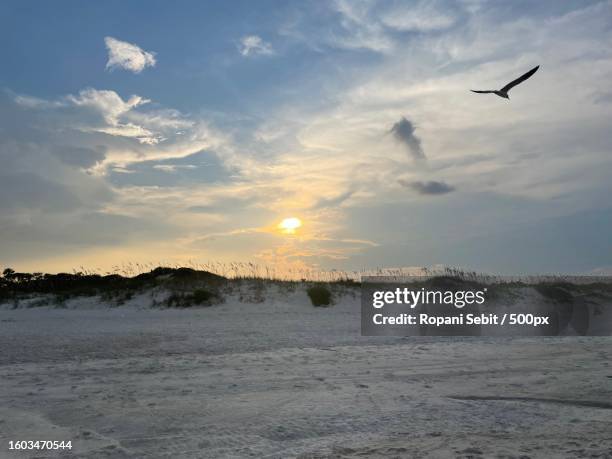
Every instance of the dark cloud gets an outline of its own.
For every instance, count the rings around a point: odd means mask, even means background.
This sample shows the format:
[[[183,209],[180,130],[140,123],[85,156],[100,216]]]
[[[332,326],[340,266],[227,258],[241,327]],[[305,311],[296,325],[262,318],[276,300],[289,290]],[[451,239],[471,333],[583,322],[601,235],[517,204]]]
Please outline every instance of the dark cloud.
[[[410,121],[403,116],[399,121],[394,124],[390,131],[398,142],[404,145],[415,160],[421,160],[426,158],[421,144],[421,140],[415,135],[415,128],[411,121]]]
[[[437,195],[446,194],[454,191],[456,189],[454,187],[443,182],[439,181],[419,181],[409,182],[405,180],[401,179],[398,182],[403,186],[415,190],[418,194],[425,195]]]

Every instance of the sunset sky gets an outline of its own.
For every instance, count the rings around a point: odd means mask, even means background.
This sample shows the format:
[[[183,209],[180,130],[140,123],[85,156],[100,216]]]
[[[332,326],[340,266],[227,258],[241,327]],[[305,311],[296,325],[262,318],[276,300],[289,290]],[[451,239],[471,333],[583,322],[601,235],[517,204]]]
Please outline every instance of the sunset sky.
[[[250,261],[265,265],[349,270],[378,267],[450,265],[497,273],[596,273],[612,271],[612,2],[608,1],[273,1],[164,1],[46,2],[18,0],[0,3],[0,267],[53,272],[83,266],[105,270],[124,262]],[[538,64],[541,70],[510,93],[511,100],[471,93],[469,89],[497,89]]]

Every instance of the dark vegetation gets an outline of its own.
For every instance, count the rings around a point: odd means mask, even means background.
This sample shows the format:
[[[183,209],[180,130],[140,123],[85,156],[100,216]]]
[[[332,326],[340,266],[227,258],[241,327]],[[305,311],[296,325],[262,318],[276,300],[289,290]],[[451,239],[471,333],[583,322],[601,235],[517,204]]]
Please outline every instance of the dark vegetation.
[[[332,302],[332,294],[330,289],[326,285],[318,284],[312,286],[307,289],[307,293],[310,299],[313,306],[317,307],[330,306]]]
[[[13,301],[33,295],[52,295],[54,304],[61,306],[70,298],[99,295],[103,300],[120,305],[131,299],[137,294],[158,287],[171,292],[164,305],[171,307],[185,307],[197,305],[209,305],[220,299],[219,290],[228,280],[224,277],[205,271],[199,271],[189,268],[171,268],[159,267],[151,271],[131,277],[126,277],[116,274],[105,275],[77,273],[44,274],[40,273],[20,273],[8,268],[4,270],[0,279],[0,301]]]
[[[219,297],[216,293],[201,288],[195,290],[192,292],[172,293],[165,301],[166,305],[170,307],[186,308],[196,306],[209,306],[213,304],[213,301]]]
[[[541,295],[555,302],[560,303],[572,303],[574,300],[574,294],[572,293],[574,289],[572,285],[568,283],[546,283],[544,284],[536,285],[535,288]]]

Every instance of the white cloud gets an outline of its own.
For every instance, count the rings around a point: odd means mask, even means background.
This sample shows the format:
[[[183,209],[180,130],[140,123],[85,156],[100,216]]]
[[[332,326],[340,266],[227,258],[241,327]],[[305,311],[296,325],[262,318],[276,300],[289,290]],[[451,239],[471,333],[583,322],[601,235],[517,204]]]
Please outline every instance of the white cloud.
[[[249,35],[251,36],[246,36],[241,39],[239,49],[240,53],[244,56],[259,55],[270,55],[275,54],[271,44],[264,41],[261,37],[254,35]]]
[[[184,157],[202,150],[213,148],[217,151],[227,142],[224,136],[211,128],[205,120],[197,118],[190,118],[175,109],[157,108],[142,108],[151,101],[135,94],[125,99],[112,90],[100,90],[86,87],[77,94],[72,94],[52,100],[36,99],[29,96],[15,95],[11,98],[17,105],[38,116],[45,130],[64,132],[64,143],[73,136],[106,147],[105,160],[98,163],[92,171],[98,175],[115,166],[124,167],[128,164],[145,160],[157,160]]]
[[[150,102],[149,100],[133,94],[128,100],[124,101],[116,92],[109,90],[99,90],[88,88],[79,92],[78,96],[70,95],[65,98],[76,107],[82,107],[90,110],[102,117],[104,123],[90,126],[84,129],[105,133],[109,135],[136,138],[141,143],[151,145],[159,143],[161,137],[142,125],[131,122],[123,122],[120,120],[135,108]]]
[[[135,73],[139,73],[147,67],[152,67],[156,65],[155,53],[145,51],[138,46],[130,43],[118,40],[112,37],[105,37],[105,43],[108,50],[108,60],[106,68],[111,70],[118,67]]]
[[[149,100],[133,94],[126,102],[115,92],[111,90],[97,90],[90,87],[79,92],[78,96],[68,95],[67,99],[75,105],[79,106],[92,108],[101,113],[107,123],[114,125],[118,124],[119,117],[136,107],[151,102]]]

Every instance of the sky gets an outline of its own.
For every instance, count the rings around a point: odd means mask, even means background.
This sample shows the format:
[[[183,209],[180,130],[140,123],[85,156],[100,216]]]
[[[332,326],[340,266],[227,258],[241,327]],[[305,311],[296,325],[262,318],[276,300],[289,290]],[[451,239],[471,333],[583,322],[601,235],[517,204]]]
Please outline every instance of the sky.
[[[340,270],[447,265],[500,274],[568,273],[583,274],[612,272],[612,129],[612,1],[322,1],[109,1],[105,2],[8,0],[0,5],[0,265],[28,271],[70,271],[80,266],[104,272],[125,263],[251,262],[266,266]],[[532,78],[510,91],[510,101],[469,89],[497,89],[538,64],[541,68]],[[300,228],[278,228],[285,218],[300,218]]]

